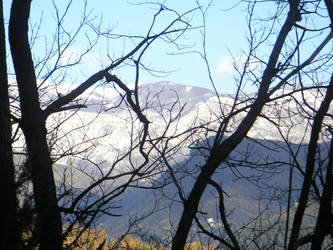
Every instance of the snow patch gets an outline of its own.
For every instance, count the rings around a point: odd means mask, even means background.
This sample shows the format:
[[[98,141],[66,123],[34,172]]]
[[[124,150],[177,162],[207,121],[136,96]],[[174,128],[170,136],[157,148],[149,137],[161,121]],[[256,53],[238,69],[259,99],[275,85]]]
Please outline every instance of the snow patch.
[[[186,92],[188,92],[192,90],[192,87],[190,86],[186,86]]]
[[[160,85],[163,86],[175,86],[176,84],[172,82],[160,82]]]
[[[211,228],[214,228],[216,225],[216,223],[213,218],[209,218],[208,217],[207,222]]]

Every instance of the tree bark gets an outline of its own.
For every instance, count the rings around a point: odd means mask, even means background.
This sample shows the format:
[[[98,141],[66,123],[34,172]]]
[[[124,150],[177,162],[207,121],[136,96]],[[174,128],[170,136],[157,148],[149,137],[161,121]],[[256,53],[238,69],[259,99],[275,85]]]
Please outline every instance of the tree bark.
[[[45,123],[40,106],[37,86],[35,73],[28,37],[28,23],[31,1],[27,0],[13,0],[10,14],[9,33],[9,39],[19,92],[21,112],[21,125],[26,141],[29,162],[31,169],[34,196],[37,213],[37,227],[40,245],[40,249],[60,249],[62,245],[61,232],[62,234],[62,225],[60,212],[57,203],[56,190],[52,167],[52,162],[46,139],[46,130]]]
[[[0,0],[0,75],[0,198],[3,204],[0,211],[3,219],[1,223],[1,233],[2,239],[0,242],[0,249],[18,249],[19,243],[19,236],[17,224],[17,203],[13,157],[11,143],[11,125],[9,115],[10,114],[9,107],[8,84],[6,58],[6,46],[3,11],[3,1]]]

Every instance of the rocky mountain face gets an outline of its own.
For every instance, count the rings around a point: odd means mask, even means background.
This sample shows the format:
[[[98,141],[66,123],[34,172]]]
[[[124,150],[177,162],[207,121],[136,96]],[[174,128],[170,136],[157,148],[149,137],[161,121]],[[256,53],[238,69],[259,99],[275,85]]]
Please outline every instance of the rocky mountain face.
[[[310,117],[313,112],[309,106],[303,106],[304,100],[316,108],[322,96],[319,92],[309,91],[305,93],[296,93],[277,99],[273,99],[282,93],[276,93],[263,112],[263,116],[258,119],[248,135],[248,139],[242,142],[230,157],[229,161],[222,165],[213,178],[222,185],[227,195],[226,204],[230,219],[235,227],[246,223],[257,214],[258,206],[267,206],[270,216],[278,213],[286,201],[285,197],[289,182],[288,175],[290,160],[289,154],[293,147],[298,153],[297,158],[304,163],[311,121]],[[142,126],[134,114],[125,103],[124,93],[119,90],[105,88],[97,89],[81,97],[87,107],[76,112],[68,119],[63,120],[64,114],[55,114],[47,121],[51,131],[62,121],[62,129],[57,131],[57,136],[51,144],[55,157],[71,150],[78,153],[79,157],[65,157],[57,161],[59,177],[63,177],[64,167],[70,163],[73,169],[70,177],[72,186],[79,189],[89,185],[91,177],[99,172],[106,173],[112,168],[112,174],[116,175],[141,162],[142,158],[135,145],[142,134]],[[195,145],[205,144],[208,149],[215,131],[222,118],[227,116],[231,110],[244,110],[232,118],[226,132],[226,136],[233,132],[246,113],[246,106],[251,105],[252,100],[251,95],[243,95],[236,102],[233,96],[221,95],[204,88],[182,85],[169,82],[141,85],[139,89],[139,104],[150,123],[149,130],[151,142],[159,140],[160,151],[166,144],[162,137],[176,137],[168,142],[168,148],[176,148],[169,151],[170,162],[178,177],[185,194],[190,190],[200,169],[201,163],[205,161],[205,150],[195,150]],[[98,223],[110,233],[115,234],[125,230],[130,221],[153,212],[151,216],[136,223],[143,230],[166,236],[180,215],[181,207],[176,187],[172,183],[157,190],[137,189],[131,188],[117,201],[121,208],[117,209],[114,213],[124,215],[120,217],[101,216]],[[202,210],[209,225],[218,227],[217,212],[217,196],[213,189],[209,188],[202,199]],[[169,174],[162,171],[146,180],[141,179],[138,185],[148,186],[170,181]],[[133,150],[131,154],[115,167],[115,162],[129,150]],[[116,185],[127,180],[125,176],[109,185]],[[294,175],[296,186],[301,183],[301,176]],[[85,160],[88,159],[98,166],[98,170]],[[279,196],[281,198],[274,203],[270,198]],[[284,141],[291,142],[288,150]],[[196,128],[193,133],[189,132],[189,128]],[[333,123],[328,120],[327,124]]]

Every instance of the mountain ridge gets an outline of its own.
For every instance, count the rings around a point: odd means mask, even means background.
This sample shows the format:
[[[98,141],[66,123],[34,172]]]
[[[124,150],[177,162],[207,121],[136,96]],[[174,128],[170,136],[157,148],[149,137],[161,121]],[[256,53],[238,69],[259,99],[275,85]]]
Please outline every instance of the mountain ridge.
[[[247,197],[249,191],[256,194],[255,185],[259,178],[267,178],[266,187],[271,186],[269,182],[277,182],[278,189],[274,191],[280,192],[279,188],[285,188],[287,172],[277,170],[287,167],[281,163],[288,158],[288,148],[284,148],[284,139],[288,139],[293,147],[299,146],[305,151],[308,135],[307,127],[311,123],[303,116],[302,109],[291,101],[297,97],[300,102],[303,96],[296,93],[293,97],[287,96],[282,100],[278,99],[269,103],[263,111],[263,116],[258,119],[248,135],[247,139],[239,145],[231,156],[227,164],[219,168],[214,177],[216,181],[222,180],[225,190],[229,192],[234,199],[227,205],[231,207],[229,212],[235,226],[239,226],[237,220],[248,221],[254,214],[253,209],[257,209],[256,197]],[[191,141],[172,155],[173,159],[176,163],[171,166],[180,173],[185,173],[189,176],[182,176],[184,190],[187,194],[200,169],[201,163],[206,159],[204,153],[195,156],[191,147],[206,141],[208,145],[221,120],[228,115],[234,104],[233,96],[222,95],[218,98],[213,91],[199,87],[182,85],[169,82],[160,82],[156,84],[139,85],[140,105],[149,122],[150,141],[159,138],[161,134],[166,138],[170,135],[181,134],[179,140],[169,141],[168,148],[176,147],[179,141],[190,139]],[[132,139],[136,139],[142,128],[140,123],[131,110],[123,102],[127,99],[118,96],[118,92],[109,91],[105,93],[96,90],[85,95],[87,108],[76,112],[74,116],[64,122],[62,133],[67,134],[77,127],[81,129],[74,130],[73,139],[79,142],[78,151],[84,151],[81,142],[93,138],[98,138],[90,150],[91,144],[87,145],[90,159],[98,166],[98,170],[104,174],[108,172],[115,162],[133,146]],[[122,231],[121,225],[128,225],[129,221],[137,216],[142,212],[149,213],[149,209],[145,208],[145,203],[153,204],[155,196],[146,190],[140,191],[132,189],[127,192],[121,200],[116,200],[124,209],[114,212],[125,215],[121,218],[105,217],[98,221],[111,234]],[[232,163],[241,160],[251,166],[251,161],[263,164],[272,160],[280,164],[274,169],[269,167],[269,172],[246,172],[248,166],[243,166],[242,171],[238,171],[238,178],[233,171]],[[163,213],[163,219],[159,220],[155,217],[146,223],[142,222],[140,226],[161,233],[168,231],[169,223],[168,213]],[[207,199],[207,194],[203,198],[203,207],[206,211],[208,223],[218,223],[216,219],[216,194]],[[224,139],[233,132],[246,113],[245,109],[230,120],[229,127]],[[93,165],[86,166],[84,160],[71,163],[80,171],[88,171],[88,175],[94,175]],[[89,184],[89,178],[74,178],[74,183],[70,183],[77,189],[83,188]],[[170,207],[175,211],[181,211],[179,200],[168,203],[161,203],[162,207]],[[119,166],[119,170],[113,169],[114,176],[130,168],[126,158]],[[131,162],[139,165],[142,161],[142,155],[131,153]],[[167,179],[162,173],[147,180],[147,185],[157,182],[162,178]],[[192,127],[201,128],[207,134],[186,134]],[[176,189],[166,187],[161,198],[165,195],[173,196],[177,193]],[[251,103],[251,99],[247,102],[239,101],[235,108],[240,110]],[[319,97],[311,92],[307,92],[308,99],[314,104]],[[252,182],[250,187],[240,180],[245,173]],[[65,151],[70,149],[71,144],[66,145],[59,140],[59,149]],[[276,204],[270,208],[273,215],[278,209],[280,204]],[[195,168],[184,172],[184,166],[187,161],[191,168]],[[245,210],[237,213],[232,210],[243,206]],[[272,121],[279,121],[280,126],[278,131]],[[275,180],[270,179],[272,171],[278,172],[274,176]],[[261,193],[264,198],[270,195],[269,191]],[[174,212],[172,220],[176,221],[179,215]],[[281,117],[288,117],[287,121],[277,120]],[[169,123],[172,119],[176,120],[175,125]],[[127,179],[117,180],[118,185]],[[214,193],[212,189],[208,188],[207,193]],[[140,185],[145,185],[145,180],[141,180]],[[306,152],[300,151],[300,158]],[[65,166],[66,162],[57,162]],[[163,134],[167,127],[169,132]],[[55,118],[62,115],[55,114]],[[152,223],[156,220],[161,223]]]

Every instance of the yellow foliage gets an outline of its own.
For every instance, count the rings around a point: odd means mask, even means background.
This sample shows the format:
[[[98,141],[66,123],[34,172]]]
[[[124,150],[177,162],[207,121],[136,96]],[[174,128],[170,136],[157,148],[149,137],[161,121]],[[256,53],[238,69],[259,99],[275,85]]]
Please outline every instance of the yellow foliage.
[[[187,250],[208,250],[215,249],[210,247],[205,247],[202,243],[198,242],[194,242],[186,244],[184,249]]]
[[[155,244],[151,245],[149,245],[136,238],[134,238],[130,236],[126,236],[121,242],[119,245],[118,249],[131,250],[165,250],[166,248],[162,246],[159,246]]]
[[[135,238],[128,235],[116,246],[117,242],[116,240],[110,238],[104,230],[100,229],[97,230],[93,229],[87,229],[80,237],[72,247],[71,245],[74,241],[82,229],[81,227],[75,227],[66,238],[64,242],[64,248],[68,250],[70,245],[70,249],[77,250],[92,250],[96,249],[105,241],[102,249],[105,250],[111,249],[120,250],[166,250],[166,248],[155,244],[150,245],[141,241],[140,239]]]
[[[96,229],[87,229],[80,237],[72,246],[71,245],[75,240],[78,236],[80,232],[83,229],[80,227],[74,227],[73,229],[66,238],[63,244],[65,249],[67,248],[68,249],[70,245],[72,247],[70,249],[79,250],[90,250],[97,249],[105,240],[105,243],[102,249],[105,250],[110,249],[110,246],[111,242],[107,234],[104,230],[100,229],[94,230]]]
[[[87,229],[79,238],[73,245],[73,243],[77,238],[83,229],[82,227],[74,227],[63,242],[64,249],[79,250],[95,250],[104,242],[102,250],[107,250],[111,249],[118,250],[166,250],[166,248],[155,243],[151,244],[146,243],[137,238],[128,235],[123,238],[120,243],[115,240],[110,238],[106,232],[102,229]],[[185,245],[185,250],[210,250],[214,248],[212,248],[203,246],[200,242],[193,242]],[[23,234],[23,239],[27,240],[32,236],[32,232],[28,231]],[[38,250],[38,247],[34,248]]]

